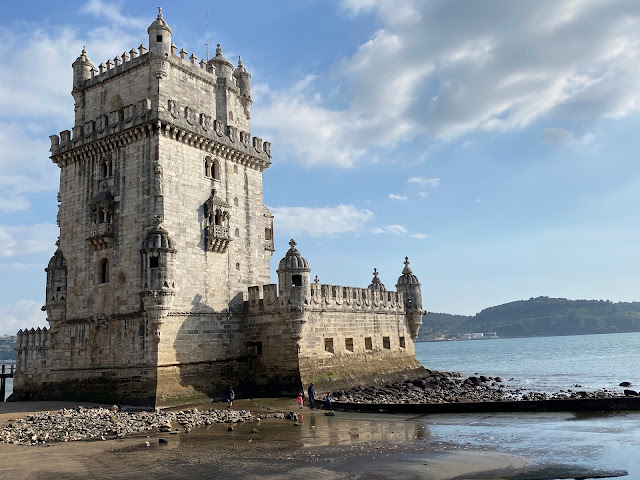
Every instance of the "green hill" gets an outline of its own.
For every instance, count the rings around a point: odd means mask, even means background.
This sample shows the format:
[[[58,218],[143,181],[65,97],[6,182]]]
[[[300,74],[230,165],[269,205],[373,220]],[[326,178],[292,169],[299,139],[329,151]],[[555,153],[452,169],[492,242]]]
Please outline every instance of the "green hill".
[[[477,332],[496,332],[499,337],[547,336],[631,332],[640,331],[640,302],[625,302],[613,303],[607,300],[569,300],[561,298],[538,297],[527,300],[517,301],[485,309],[473,316],[467,316],[431,313],[424,317],[418,341],[431,339],[440,335],[450,335]]]
[[[16,353],[15,349],[16,345],[16,336],[3,335],[5,336],[0,336],[0,360],[16,360]]]

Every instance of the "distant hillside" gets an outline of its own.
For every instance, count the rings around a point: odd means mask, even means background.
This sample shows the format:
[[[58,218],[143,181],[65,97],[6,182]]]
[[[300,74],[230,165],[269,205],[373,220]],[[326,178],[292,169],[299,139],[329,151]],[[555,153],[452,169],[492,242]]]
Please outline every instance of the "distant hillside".
[[[15,350],[16,344],[16,336],[0,336],[0,360],[16,360],[16,354]]]
[[[640,302],[623,302],[615,303],[603,300],[569,300],[562,298],[536,297],[528,300],[518,301],[484,309],[474,316],[466,316],[437,313],[430,313],[424,318],[418,341],[431,339],[440,335],[447,335],[477,332],[495,332],[501,337],[551,336],[564,335],[632,332],[640,331]]]

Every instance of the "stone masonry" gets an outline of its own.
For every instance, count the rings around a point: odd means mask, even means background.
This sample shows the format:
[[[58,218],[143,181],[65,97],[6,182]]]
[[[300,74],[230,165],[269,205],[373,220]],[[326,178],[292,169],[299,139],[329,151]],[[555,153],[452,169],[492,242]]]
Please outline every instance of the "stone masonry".
[[[239,59],[235,70],[218,45],[214,59],[200,60],[171,43],[172,32],[160,11],[148,30],[149,48],[140,46],[95,67],[84,49],[73,65],[74,127],[51,137],[51,159],[60,169],[58,248],[47,267],[46,311],[49,328],[18,332],[18,354],[13,399],[67,398],[157,406],[183,404],[218,397],[231,383],[240,395],[295,394],[313,380],[320,389],[387,381],[423,371],[415,358],[414,344],[423,315],[420,286],[407,261],[394,291],[387,291],[376,273],[368,289],[312,283],[309,264],[300,254],[293,239],[278,269],[278,285],[269,284],[269,261],[274,251],[273,217],[263,202],[262,173],[271,163],[270,143],[250,135],[251,77]]]

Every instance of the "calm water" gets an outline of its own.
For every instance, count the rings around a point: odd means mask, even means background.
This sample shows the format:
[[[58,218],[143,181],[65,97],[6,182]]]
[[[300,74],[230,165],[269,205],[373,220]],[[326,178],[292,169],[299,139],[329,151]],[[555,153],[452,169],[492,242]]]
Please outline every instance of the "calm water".
[[[425,367],[440,370],[458,371],[465,375],[482,374],[502,377],[509,385],[540,391],[554,391],[570,388],[579,383],[586,390],[608,388],[622,391],[619,382],[630,381],[635,389],[640,389],[640,333],[512,339],[420,343],[416,345],[416,356]],[[554,463],[612,470],[620,469],[628,470],[630,479],[640,479],[640,412],[623,412],[610,414],[535,413],[531,414],[455,415],[425,416],[420,420],[429,426],[433,437],[440,440],[493,448],[518,454],[530,459],[535,464]]]
[[[13,379],[10,378],[6,380],[6,391],[5,398],[9,397],[13,390]],[[6,371],[9,373],[11,364],[7,362],[1,361],[0,362],[0,366],[2,365],[6,365]]]
[[[425,342],[416,344],[416,356],[425,367],[438,370],[457,371],[465,375],[481,374],[500,377],[510,385],[536,390],[549,391],[571,388],[576,384],[582,385],[583,389],[612,388],[622,390],[618,385],[623,381],[628,381],[640,389],[640,333],[592,335],[465,341]]]

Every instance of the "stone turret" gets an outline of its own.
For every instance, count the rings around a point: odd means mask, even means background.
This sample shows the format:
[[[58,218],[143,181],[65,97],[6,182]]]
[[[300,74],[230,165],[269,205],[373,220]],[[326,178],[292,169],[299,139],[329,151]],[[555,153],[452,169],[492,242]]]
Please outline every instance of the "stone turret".
[[[57,249],[49,262],[48,266],[45,270],[47,274],[46,295],[46,303],[41,309],[47,313],[47,319],[52,330],[55,330],[59,323],[64,320],[66,309],[67,283],[67,265],[63,254],[61,250]]]
[[[377,291],[383,292],[386,291],[386,288],[384,284],[383,284],[378,276],[378,273],[377,268],[374,268],[373,277],[372,281],[368,288],[372,290]]]
[[[223,56],[221,46],[220,44],[217,44],[216,53],[215,57],[213,59],[209,60],[209,64],[211,64],[215,67],[218,83],[225,83],[231,86],[233,75],[233,64],[227,59]]]
[[[236,69],[233,73],[233,77],[236,79],[238,87],[239,87],[241,96],[251,99],[251,76],[246,69],[243,64],[240,55],[238,58],[238,65]]]
[[[291,239],[289,243],[290,247],[285,256],[281,260],[277,271],[279,287],[279,294],[285,307],[290,306],[299,306],[308,305],[311,296],[310,273],[310,268],[307,260],[302,257],[299,251],[295,248],[296,244],[295,240]]]
[[[81,89],[84,87],[85,81],[90,79],[92,70],[96,68],[88,57],[84,46],[79,57],[74,61],[72,65],[73,69],[73,90]]]
[[[405,257],[404,268],[401,275],[398,279],[396,286],[397,291],[403,294],[405,309],[412,337],[415,341],[419,329],[422,324],[422,318],[425,313],[422,307],[421,285],[416,275],[414,275],[409,265],[408,257]]]
[[[172,42],[171,40],[172,30],[164,19],[162,13],[162,8],[158,6],[158,15],[155,21],[148,27],[149,41],[149,51],[154,55],[161,55],[159,56],[171,55],[171,46]]]

